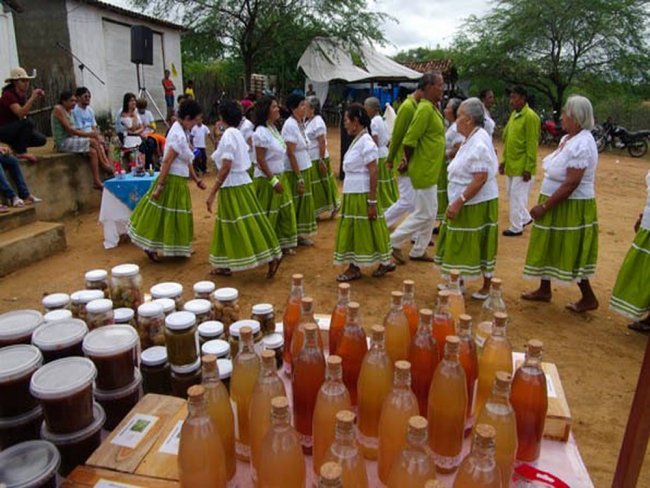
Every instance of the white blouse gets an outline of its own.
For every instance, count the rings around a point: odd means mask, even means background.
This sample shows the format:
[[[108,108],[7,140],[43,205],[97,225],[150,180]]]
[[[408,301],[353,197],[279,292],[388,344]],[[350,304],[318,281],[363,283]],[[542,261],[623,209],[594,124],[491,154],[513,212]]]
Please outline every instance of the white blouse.
[[[378,143],[377,145],[379,158],[383,158],[388,156],[389,151],[388,147],[390,136],[388,129],[384,121],[380,115],[375,115],[372,119],[370,129],[372,136],[376,136],[378,139]]]
[[[239,129],[243,136],[246,143],[247,143],[249,150],[248,150],[251,161],[253,164],[255,161],[255,148],[254,143],[252,139],[254,131],[254,126],[252,122],[243,116],[239,126]],[[250,140],[250,145],[248,144]]]
[[[462,193],[472,181],[475,173],[487,172],[487,180],[477,194],[463,205],[472,205],[498,198],[498,186],[496,178],[498,170],[498,162],[491,138],[485,129],[479,127],[461,146],[453,160],[448,165],[448,197],[450,203],[459,198]]]
[[[647,199],[645,209],[644,208],[642,219],[640,224],[642,228],[650,230],[650,169],[646,175],[647,195]]]
[[[219,171],[223,165],[223,159],[231,160],[231,169],[221,187],[232,187],[244,185],[253,182],[247,172],[251,165],[250,158],[248,152],[248,146],[241,132],[237,128],[229,127],[223,134],[216,150],[211,157]]]
[[[314,161],[320,159],[320,153],[318,137],[325,136],[325,158],[329,158],[329,154],[327,146],[327,128],[323,118],[319,115],[317,115],[309,120],[306,125],[306,134],[309,140],[309,147],[308,149],[311,161]]]
[[[284,123],[281,134],[286,143],[291,143],[295,144],[295,155],[298,165],[300,171],[303,171],[311,167],[311,159],[308,150],[309,142],[304,130],[293,116],[290,116]],[[287,171],[292,170],[288,158],[287,159],[285,168]]]
[[[584,129],[570,139],[568,135],[563,137],[557,149],[543,159],[544,177],[541,186],[540,193],[546,196],[550,196],[566,181],[567,168],[585,169],[581,182],[568,199],[590,199],[595,198],[595,191],[594,186],[598,157],[597,147],[594,139],[590,131]]]
[[[275,127],[270,128],[265,126],[258,126],[255,130],[253,137],[254,144],[257,148],[261,148],[265,149],[265,161],[269,169],[274,175],[278,175],[284,172],[287,157],[286,152],[286,144]],[[257,164],[255,164],[254,177],[266,177]]]
[[[456,122],[453,122],[447,130],[445,134],[446,156],[449,161],[450,157],[450,152],[456,144],[460,144],[466,139],[463,135],[458,132]]]
[[[190,174],[189,167],[195,157],[189,143],[189,135],[179,122],[174,122],[166,137],[164,157],[166,157],[167,153],[172,149],[176,152],[176,156],[172,162],[170,168],[169,173],[175,175],[187,178]]]
[[[123,129],[124,137],[123,144],[124,148],[134,148],[140,146],[142,143],[142,138],[138,135],[128,135],[128,131],[133,128],[133,117],[120,116],[120,122]],[[137,125],[142,125],[142,121],[140,116],[136,111],[135,118],[137,122]]]
[[[368,193],[370,189],[370,183],[369,172],[367,166],[372,162],[378,160],[378,148],[371,136],[366,132],[353,142],[345,154],[343,162],[343,168],[345,175],[343,186],[343,193]]]
[[[494,131],[495,127],[495,123],[491,116],[490,112],[484,106],[484,118],[485,116],[484,124],[484,128],[492,138]]]

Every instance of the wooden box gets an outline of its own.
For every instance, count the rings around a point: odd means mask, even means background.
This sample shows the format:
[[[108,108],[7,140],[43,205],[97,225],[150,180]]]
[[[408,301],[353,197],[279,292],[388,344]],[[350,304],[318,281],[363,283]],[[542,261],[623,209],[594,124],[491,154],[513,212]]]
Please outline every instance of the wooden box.
[[[99,468],[87,466],[78,466],[59,487],[64,488],[146,488],[179,488],[179,482],[145,477]]]

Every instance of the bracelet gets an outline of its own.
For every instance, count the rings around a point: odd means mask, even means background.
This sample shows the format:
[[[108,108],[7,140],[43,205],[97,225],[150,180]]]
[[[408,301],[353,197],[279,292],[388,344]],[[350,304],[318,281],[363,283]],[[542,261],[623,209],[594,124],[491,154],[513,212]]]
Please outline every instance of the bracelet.
[[[368,205],[375,205],[377,204],[377,200],[374,200],[368,199],[367,202]]]
[[[279,178],[278,180],[277,176],[273,176],[270,180],[271,186],[274,187],[278,185],[279,183]]]
[[[467,202],[467,198],[465,197],[463,193],[461,193],[460,196],[461,201],[464,203],[466,203]]]

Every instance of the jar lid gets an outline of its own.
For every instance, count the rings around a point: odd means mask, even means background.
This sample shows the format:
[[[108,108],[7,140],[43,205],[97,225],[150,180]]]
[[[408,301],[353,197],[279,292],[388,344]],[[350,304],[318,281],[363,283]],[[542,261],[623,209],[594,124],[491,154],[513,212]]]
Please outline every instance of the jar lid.
[[[212,305],[209,300],[201,299],[194,299],[190,300],[184,304],[184,310],[196,314],[196,315],[208,313],[211,309]]]
[[[130,325],[112,325],[92,330],[85,337],[83,341],[82,348],[85,355],[103,357],[115,355],[137,347],[139,340],[138,332]]]
[[[219,301],[225,301],[227,302],[236,300],[238,298],[239,294],[238,290],[234,288],[228,287],[217,289],[214,293],[214,298]]]
[[[94,392],[95,399],[100,402],[106,402],[118,400],[131,395],[139,389],[142,383],[142,376],[140,371],[138,368],[134,368],[134,380],[129,384],[121,388],[114,390],[103,390],[96,388]]]
[[[267,315],[273,313],[274,309],[273,304],[263,303],[259,304],[253,305],[252,309],[252,313],[255,315]]]
[[[199,281],[193,285],[193,289],[195,293],[211,293],[215,290],[216,286],[212,281]]]
[[[92,361],[82,357],[73,356],[53,361],[44,365],[35,372],[31,379],[30,388],[32,395],[41,400],[49,400],[67,397],[92,385],[96,375],[96,368]]]
[[[223,340],[216,339],[216,340],[207,341],[202,345],[201,350],[202,354],[211,354],[216,356],[219,358],[227,356],[230,351],[230,346],[228,342]]]
[[[0,452],[0,479],[6,488],[28,488],[36,486],[43,486],[49,480],[55,477],[61,461],[61,457],[57,448],[50,442],[43,440],[33,440],[20,443]]]
[[[183,311],[179,312],[175,312],[168,315],[165,320],[165,324],[168,329],[176,331],[179,331],[187,329],[191,327],[196,323],[196,319],[195,314],[187,311]]]
[[[150,292],[153,298],[166,298],[177,297],[181,295],[183,291],[183,287],[180,283],[172,282],[162,282],[164,283],[159,283],[151,287]]]
[[[263,338],[263,344],[265,348],[272,349],[276,349],[282,347],[284,344],[284,339],[282,334],[278,333],[273,333]]]
[[[45,420],[41,426],[41,437],[45,440],[51,442],[57,446],[75,444],[85,440],[94,435],[103,427],[106,417],[104,410],[99,403],[93,402],[93,422],[88,426],[81,430],[65,434],[57,434],[52,432],[48,429]]]
[[[89,271],[85,273],[85,280],[89,282],[103,281],[107,279],[108,275],[108,271],[101,269],[95,269]]]
[[[231,377],[233,369],[233,364],[231,360],[227,359],[217,359],[217,365],[219,372],[219,376],[221,380]]]
[[[31,345],[21,344],[5,347],[0,349],[0,382],[8,382],[24,376],[34,371],[41,366],[43,359],[41,352],[37,347]]]
[[[66,293],[54,293],[45,296],[42,300],[42,304],[45,308],[50,309],[54,309],[63,307],[70,303],[70,296]]]
[[[141,364],[147,366],[156,366],[161,365],[167,362],[167,351],[166,347],[162,346],[153,346],[144,350],[141,354]]]
[[[114,320],[116,324],[125,323],[130,322],[134,317],[135,314],[132,308],[121,307],[121,308],[114,309]]]
[[[261,329],[260,323],[256,320],[244,319],[245,320],[240,320],[233,323],[229,328],[229,332],[231,336],[240,337],[240,329],[243,327],[251,327],[253,335],[257,334]]]
[[[174,300],[170,298],[158,298],[151,301],[154,303],[160,304],[162,306],[164,314],[168,314],[176,310],[176,304]]]
[[[42,407],[39,405],[33,409],[27,412],[17,416],[9,417],[0,417],[0,431],[7,429],[14,429],[18,427],[23,426],[32,422],[38,419],[42,419],[43,415]]]
[[[138,316],[145,317],[153,317],[165,314],[164,313],[163,305],[154,301],[150,302],[146,302],[140,305],[137,310],[138,312]]]
[[[104,292],[101,290],[80,290],[72,293],[71,298],[72,302],[76,304],[86,304],[91,301],[104,298]]]
[[[104,313],[111,311],[113,307],[113,303],[110,299],[102,298],[100,299],[96,299],[86,304],[86,312],[91,313],[97,314]]]
[[[185,365],[175,366],[177,365],[171,365],[171,371],[178,374],[187,374],[194,373],[198,370],[200,370],[201,364],[201,360],[197,358],[197,361],[191,364]]]
[[[205,321],[198,326],[198,331],[200,336],[208,338],[214,338],[219,336],[224,333],[224,324],[219,321]]]
[[[69,319],[72,318],[72,312],[67,309],[56,309],[49,312],[44,315],[44,319],[45,323],[51,323],[56,321]]]
[[[122,264],[116,266],[112,268],[111,273],[113,277],[129,277],[137,275],[139,272],[139,266],[135,264]]]
[[[6,342],[17,339],[32,333],[35,329],[43,323],[43,317],[40,312],[33,310],[15,310],[0,315],[0,339]]]
[[[85,322],[79,319],[68,319],[51,323],[47,323],[35,330],[32,336],[32,344],[36,346],[43,351],[52,351],[65,348],[82,341],[84,337],[88,332],[88,328]]]

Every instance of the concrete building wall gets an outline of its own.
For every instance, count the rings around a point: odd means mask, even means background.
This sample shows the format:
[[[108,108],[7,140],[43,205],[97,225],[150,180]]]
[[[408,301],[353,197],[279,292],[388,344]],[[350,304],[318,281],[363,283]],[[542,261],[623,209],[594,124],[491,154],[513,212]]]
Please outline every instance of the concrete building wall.
[[[16,43],[13,16],[10,10],[3,11],[3,8],[0,4],[0,46],[3,46],[0,50],[0,81],[3,81],[8,74],[11,68],[19,66],[19,61]]]

